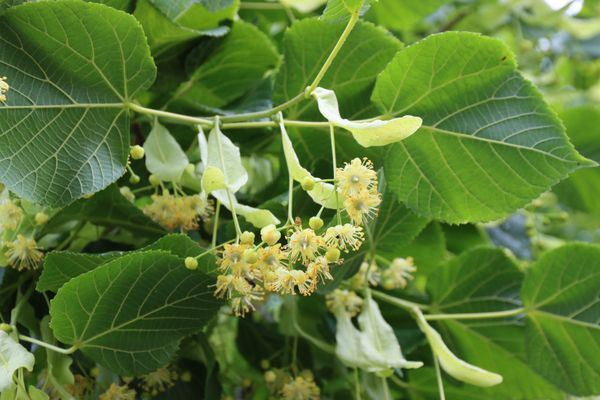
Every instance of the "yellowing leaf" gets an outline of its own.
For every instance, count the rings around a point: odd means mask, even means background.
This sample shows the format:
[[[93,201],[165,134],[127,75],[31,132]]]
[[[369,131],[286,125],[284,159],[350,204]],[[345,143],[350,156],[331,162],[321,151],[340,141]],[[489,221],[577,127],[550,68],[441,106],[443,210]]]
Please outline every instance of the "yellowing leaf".
[[[13,375],[19,368],[25,368],[29,371],[32,371],[35,360],[33,355],[4,331],[0,331],[0,392],[13,387]]]
[[[333,91],[319,87],[314,90],[313,95],[317,100],[319,109],[322,115],[333,125],[350,131],[357,142],[364,147],[379,146],[383,146],[401,141],[416,132],[422,126],[422,119],[418,117],[408,115],[390,120],[376,120],[360,122],[342,118],[339,111],[339,107],[336,95]]]
[[[487,387],[499,384],[503,381],[503,376],[483,369],[468,363],[456,356],[447,346],[444,342],[440,334],[432,327],[428,323],[420,310],[415,307],[414,311],[417,317],[417,323],[421,331],[425,334],[434,354],[438,359],[442,368],[450,375],[456,379],[476,386]]]
[[[183,173],[189,162],[188,158],[176,140],[164,126],[156,122],[151,131],[144,144],[145,157],[146,166],[149,172],[153,174],[163,181],[170,182],[179,182]]]
[[[311,175],[309,171],[302,167],[296,154],[291,141],[284,126],[283,122],[280,122],[280,126],[282,137],[282,141],[285,159],[288,166],[288,170],[293,180],[300,182],[306,177],[313,178],[316,182],[313,189],[307,192],[312,199],[318,204],[331,209],[338,209],[337,204],[338,200],[335,195],[335,189],[334,185],[324,182],[323,182]]]

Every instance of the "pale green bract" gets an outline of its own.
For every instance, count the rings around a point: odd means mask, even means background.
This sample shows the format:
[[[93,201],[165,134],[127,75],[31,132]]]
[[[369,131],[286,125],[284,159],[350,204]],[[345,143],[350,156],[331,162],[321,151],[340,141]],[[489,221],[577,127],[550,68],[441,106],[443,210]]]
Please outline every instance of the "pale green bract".
[[[13,375],[19,368],[24,368],[32,372],[35,360],[34,356],[21,345],[13,339],[10,335],[5,332],[0,330],[0,392],[14,387],[13,379]]]
[[[328,0],[279,0],[279,2],[288,7],[293,8],[302,13],[308,13],[312,11],[325,4]]]
[[[146,167],[148,171],[158,177],[161,181],[178,183],[181,179],[182,174],[189,163],[189,160],[179,144],[166,128],[156,121],[144,144],[145,158]]]
[[[442,368],[450,375],[456,379],[474,385],[484,387],[494,386],[500,384],[503,379],[501,375],[488,371],[468,363],[456,356],[447,346],[438,332],[428,324],[422,312],[417,307],[413,311],[417,318],[416,321],[421,331],[425,334],[430,345]]]
[[[337,322],[336,339],[336,354],[344,364],[350,367],[357,367],[384,376],[390,375],[393,368],[401,368],[410,369],[422,367],[422,362],[407,361],[401,353],[401,349],[393,329],[384,319],[378,306],[369,293],[364,300],[361,313],[358,318],[360,330],[356,328],[352,322],[351,317],[345,309],[338,309],[335,313]]]
[[[321,113],[332,125],[343,128],[351,132],[356,141],[364,147],[379,146],[383,146],[401,141],[411,135],[419,129],[422,123],[422,118],[409,115],[384,121],[378,119],[361,122],[348,120],[341,117],[338,102],[335,92],[330,90],[318,87],[314,91],[312,95],[317,99],[319,109]]]
[[[6,102],[0,104],[0,181],[22,198],[53,206],[63,206],[85,195],[101,190],[121,177],[125,169],[130,142],[128,104],[154,81],[156,70],[141,27],[133,16],[103,5],[76,1],[29,3],[8,9],[0,18],[0,76],[6,76],[11,88]]]
[[[320,181],[319,178],[315,178],[308,170],[302,167],[294,150],[293,146],[282,121],[280,121],[280,127],[284,154],[290,175],[293,180],[300,182],[305,178],[312,178],[315,182],[314,189],[307,191],[307,192],[315,202],[327,208],[334,209],[338,209],[338,200],[335,194],[335,188],[332,184]]]
[[[233,210],[259,229],[270,224],[278,225],[280,221],[269,210],[263,210],[241,204],[237,200],[234,195],[248,180],[248,175],[243,165],[239,148],[217,128],[213,128],[210,133],[208,142],[202,129],[199,126],[198,141],[203,170],[202,183],[203,197],[211,194],[224,206],[231,211]],[[209,178],[205,179],[205,174],[214,175],[216,168],[222,172],[226,186],[230,192],[229,197],[226,189],[219,188],[220,184],[212,185]]]

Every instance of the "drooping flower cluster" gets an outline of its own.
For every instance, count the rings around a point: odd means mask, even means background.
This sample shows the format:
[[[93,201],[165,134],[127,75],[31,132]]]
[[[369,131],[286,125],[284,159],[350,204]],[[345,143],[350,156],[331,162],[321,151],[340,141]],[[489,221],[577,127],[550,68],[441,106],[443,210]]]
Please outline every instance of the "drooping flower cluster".
[[[43,258],[43,253],[37,246],[37,242],[32,238],[28,238],[21,234],[18,234],[15,240],[6,244],[7,250],[5,253],[9,265],[19,271],[35,269],[39,266]]]
[[[6,94],[9,91],[10,87],[6,82],[7,78],[7,77],[3,76],[5,77],[0,77],[0,102],[6,102],[7,99]]]
[[[165,391],[174,386],[179,377],[178,373],[172,370],[168,367],[162,367],[150,373],[141,376],[141,387],[145,393],[155,396]]]
[[[399,257],[387,262],[385,265],[379,265],[375,262],[363,262],[360,267],[359,271],[349,281],[349,286],[355,290],[360,290],[370,286],[376,286],[380,285],[385,289],[389,290],[398,289],[403,289],[407,286],[409,281],[413,279],[412,275],[417,269],[411,257],[403,258]]]
[[[143,210],[145,214],[165,228],[170,231],[178,230],[184,232],[196,229],[198,228],[198,219],[206,220],[212,213],[213,211],[212,205],[200,195],[178,195],[165,192],[162,194],[158,194],[151,196],[153,202],[149,205],[145,206]]]
[[[380,203],[380,196],[377,190],[377,176],[370,161],[356,158],[337,171],[338,194],[342,196],[346,212],[353,223],[341,223],[325,228],[322,220],[318,215],[310,218],[309,227],[304,227],[300,221],[296,221],[291,227],[286,226],[278,230],[273,224],[261,229],[262,244],[254,247],[254,235],[249,232],[243,232],[240,243],[224,245],[217,262],[220,274],[215,285],[215,296],[230,299],[235,315],[242,316],[255,308],[254,304],[263,300],[266,293],[311,295],[320,283],[332,279],[331,266],[340,263],[341,252],[357,251],[364,241],[363,224],[375,214]],[[285,244],[279,243],[282,236],[280,230],[289,228],[285,240]]]
[[[339,310],[343,310],[352,317],[356,316],[360,312],[363,302],[362,298],[357,295],[356,292],[343,289],[337,289],[326,295],[326,306],[334,314]]]
[[[367,220],[375,215],[381,202],[381,197],[378,191],[378,181],[376,172],[373,168],[372,162],[367,159],[354,158],[350,163],[346,163],[344,168],[338,168],[336,172],[336,177],[338,188],[344,199],[343,203],[346,212],[354,224],[359,225],[364,224]]]
[[[112,383],[110,387],[103,393],[99,396],[99,400],[136,400],[136,394],[135,390],[131,389],[126,385],[119,385]]]
[[[264,374],[264,378],[267,388],[272,396],[271,398],[275,398],[287,400],[316,400],[320,399],[320,389],[316,383],[312,371],[308,370],[303,370],[295,377],[287,371],[283,369],[269,369]]]

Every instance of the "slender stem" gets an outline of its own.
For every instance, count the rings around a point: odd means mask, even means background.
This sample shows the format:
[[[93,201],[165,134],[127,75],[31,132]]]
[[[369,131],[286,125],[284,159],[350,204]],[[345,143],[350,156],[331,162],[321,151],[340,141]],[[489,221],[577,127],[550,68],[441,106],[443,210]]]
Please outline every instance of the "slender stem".
[[[415,307],[424,310],[430,309],[428,305],[421,304],[402,299],[391,296],[379,291],[375,290],[371,290],[373,297],[386,302],[390,304],[407,310],[412,312]]]
[[[308,341],[312,343],[316,347],[328,353],[335,354],[335,347],[316,338],[311,335],[302,329],[298,323],[294,319],[294,327],[298,334]]]
[[[433,357],[436,375],[436,377],[438,388],[440,399],[441,400],[445,400],[445,395],[442,377],[438,359],[437,358],[434,353]]]
[[[389,378],[390,380],[398,386],[404,389],[407,389],[409,386],[406,382],[402,381],[399,377],[395,375],[391,375]]]
[[[289,175],[289,179],[288,198],[288,215],[287,219],[288,219],[285,225],[289,225],[293,223],[294,219],[293,218],[293,193],[294,181],[288,166]]]
[[[298,342],[298,336],[294,336],[293,340],[292,349],[292,363],[291,368],[294,374],[296,374],[298,370],[297,362]]]
[[[381,377],[384,394],[384,399],[387,400],[392,400],[387,380],[388,379]]]
[[[289,100],[277,106],[267,110],[256,112],[239,114],[230,116],[224,116],[220,118],[224,122],[232,122],[245,121],[249,120],[269,117],[290,107],[305,99],[304,93],[301,93]]]
[[[223,129],[241,129],[254,128],[273,127],[277,126],[277,122],[273,121],[253,121],[249,122],[232,122],[223,124]],[[284,125],[289,126],[305,127],[320,128],[328,128],[330,124],[327,122],[307,121],[289,120],[284,120]]]
[[[130,109],[141,114],[150,115],[158,117],[182,121],[191,123],[196,124],[201,124],[207,126],[213,126],[213,121],[205,118],[197,117],[181,114],[148,108],[142,106],[134,103],[127,103],[126,106]]]
[[[55,247],[54,251],[58,251],[66,249],[75,238],[81,231],[85,225],[86,224],[82,221],[77,224],[77,225],[71,232],[67,238],[65,240]]]
[[[504,318],[514,316],[516,316],[525,312],[524,308],[518,308],[510,310],[493,312],[474,313],[434,314],[425,315],[425,320],[445,320],[452,319],[450,320],[469,319],[483,319]]]
[[[220,214],[220,210],[221,204],[219,200],[217,200],[215,213],[213,231],[211,244],[214,249],[216,246],[217,239],[218,229]]]
[[[236,232],[236,242],[239,242],[239,239],[242,234],[241,230],[235,209],[231,192],[228,187],[226,190],[231,211],[233,219]]]
[[[72,346],[66,349],[47,343],[25,335],[19,334],[18,337],[21,340],[31,343],[35,344],[48,349],[62,354],[72,354],[77,350],[77,346]]]
[[[359,10],[352,13],[347,25],[330,54],[318,73],[313,82],[307,89],[305,93],[307,97],[311,95],[313,91],[317,88],[338,54],[357,22],[359,18]]]
[[[33,293],[34,285],[32,284],[25,293],[21,294],[20,289],[21,289],[20,285],[17,294],[17,300],[15,306],[11,311],[11,315],[10,324],[12,326],[16,326],[20,312],[22,307],[28,300]]]
[[[333,169],[334,189],[335,194],[336,198],[336,211],[338,224],[340,225],[342,224],[340,208],[339,207],[339,198],[337,181],[335,180],[336,176],[337,168],[336,149],[335,138],[335,129],[333,125],[330,125],[330,137],[332,156]]]
[[[282,10],[285,8],[282,4],[277,2],[271,3],[249,2],[245,2],[245,1],[240,3],[240,9],[263,10]]]
[[[355,399],[357,400],[361,400],[361,387],[360,383],[359,372],[358,368],[355,367],[354,370],[355,390]]]

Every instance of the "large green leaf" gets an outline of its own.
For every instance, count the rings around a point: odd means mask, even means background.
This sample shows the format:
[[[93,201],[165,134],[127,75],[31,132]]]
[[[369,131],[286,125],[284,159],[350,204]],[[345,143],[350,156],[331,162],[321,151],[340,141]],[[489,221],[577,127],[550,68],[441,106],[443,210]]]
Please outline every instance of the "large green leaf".
[[[30,3],[12,8],[0,17],[0,72],[7,77],[11,87],[7,101],[0,105],[0,180],[21,197],[53,206],[65,205],[82,196],[102,189],[120,177],[125,169],[129,146],[129,121],[127,103],[153,82],[155,70],[142,30],[132,16],[107,6],[76,1]]]
[[[56,292],[67,282],[71,279],[84,273],[92,270],[108,262],[125,255],[123,252],[114,252],[99,254],[76,253],[65,251],[55,251],[50,253],[45,257],[43,269],[36,286],[36,290],[41,292],[46,291]],[[163,237],[139,251],[160,250],[168,252],[181,258],[192,257],[198,256],[205,251],[187,235],[179,234],[170,234]],[[200,270],[206,272],[214,269],[214,256],[206,254],[201,260]]]
[[[190,78],[181,84],[175,95],[178,101],[182,101],[189,105],[216,107],[222,107],[239,97],[252,88],[271,70],[277,67],[280,58],[275,47],[267,35],[251,24],[243,21],[236,21],[229,34],[219,41],[209,55],[204,54],[207,47],[205,43],[198,47],[188,58],[188,68],[192,70]]]
[[[432,36],[400,52],[379,76],[372,98],[382,112],[391,117],[406,114],[423,117],[423,127],[409,138],[390,147],[385,166],[390,185],[407,205],[421,214],[454,223],[497,219],[528,203],[579,166],[590,162],[577,154],[569,142],[560,121],[544,102],[536,89],[517,72],[513,54],[502,42],[470,33],[449,32]]]
[[[598,295],[600,286],[600,246],[584,244],[569,244],[547,253],[536,262],[528,273],[524,282],[521,295],[527,311],[527,349],[530,363],[541,374],[567,392],[580,396],[600,395],[600,299]]]
[[[45,232],[50,232],[59,226],[70,221],[75,220],[92,223],[99,226],[118,227],[128,230],[140,236],[151,238],[158,238],[164,234],[165,230],[149,218],[138,208],[128,200],[123,197],[116,185],[112,185],[88,199],[82,199],[75,202],[62,210],[52,218],[45,228]]]
[[[494,320],[447,320],[439,323],[440,331],[447,343],[458,356],[473,364],[497,373],[503,376],[503,382],[495,387],[468,391],[487,399],[561,399],[563,395],[529,366],[526,355],[524,335],[524,330],[520,322],[514,319],[496,319]],[[427,288],[432,300],[432,312],[453,313],[493,312],[517,308],[521,306],[519,295],[520,285],[523,278],[515,263],[505,255],[501,249],[489,248],[477,248],[461,255],[434,270],[429,276]]]
[[[65,343],[74,345],[95,361],[119,374],[138,374],[150,372],[166,364],[174,354],[181,338],[200,329],[216,312],[221,303],[213,297],[210,287],[212,279],[200,271],[188,271],[180,258],[163,251],[147,251],[128,255],[107,263],[91,271],[72,279],[60,289],[51,303],[50,314],[52,318],[51,326],[57,339]]]
[[[368,23],[359,22],[355,27],[333,63],[321,82],[319,86],[335,91],[340,102],[341,114],[350,119],[363,118],[374,115],[374,109],[368,98],[368,94],[378,73],[383,69],[402,45],[399,41],[384,30]],[[311,18],[297,22],[285,34],[283,44],[284,62],[276,78],[274,90],[274,102],[280,103],[302,93],[315,77],[337,42],[346,24]],[[297,129],[289,128],[289,133],[303,165],[312,169],[318,161],[322,161],[322,152],[314,150],[330,148],[327,131],[303,128],[301,132]],[[376,151],[367,151],[356,143],[349,133],[338,130],[336,137],[338,159],[348,161],[355,156],[371,156],[380,153]],[[292,119],[322,119],[315,102],[303,102],[287,110],[286,117]]]

